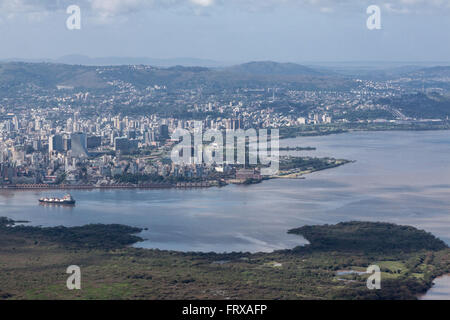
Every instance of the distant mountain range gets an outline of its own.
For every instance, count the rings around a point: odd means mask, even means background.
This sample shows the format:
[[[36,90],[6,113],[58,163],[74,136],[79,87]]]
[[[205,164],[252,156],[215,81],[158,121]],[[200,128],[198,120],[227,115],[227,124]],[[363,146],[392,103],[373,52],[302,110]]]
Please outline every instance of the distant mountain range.
[[[108,83],[115,81],[121,81],[140,88],[157,85],[163,85],[173,88],[191,88],[230,89],[250,87],[266,87],[279,86],[310,90],[321,89],[342,89],[349,88],[353,85],[352,81],[335,74],[328,74],[300,65],[289,63],[266,62],[253,62],[229,67],[215,68],[181,66],[167,67],[155,67],[143,65],[91,66],[56,63],[36,63],[16,62],[0,63],[0,89],[19,87],[23,86],[50,89],[54,89],[58,85],[97,89],[109,87]]]
[[[17,90],[26,88],[45,89],[52,90],[61,85],[78,88],[101,89],[110,87],[109,83],[117,81],[130,84],[138,88],[145,88],[149,86],[164,85],[172,89],[184,89],[201,88],[214,90],[223,89],[274,87],[292,88],[298,90],[347,90],[357,86],[355,79],[387,80],[405,78],[411,78],[407,85],[412,88],[422,87],[423,81],[427,80],[435,87],[450,89],[450,67],[431,67],[427,68],[411,66],[381,70],[362,70],[350,72],[339,72],[339,70],[305,66],[292,63],[281,63],[270,61],[251,62],[233,66],[211,67],[197,66],[196,60],[190,60],[192,67],[186,62],[184,66],[178,65],[169,67],[151,66],[136,58],[135,63],[131,65],[113,65],[112,61],[121,62],[115,58],[100,58],[105,65],[97,65],[94,60],[81,56],[65,58],[73,62],[77,59],[78,63],[73,64],[49,62],[44,63],[16,62],[6,62],[0,63],[0,91]],[[96,66],[86,65],[87,61]]]
[[[163,67],[169,67],[178,65],[189,66],[199,66],[212,68],[225,66],[226,64],[216,61],[207,59],[189,58],[172,58],[162,59],[142,57],[99,57],[95,58],[82,55],[68,55],[55,59],[4,59],[3,62],[13,62],[46,63],[59,63],[73,65],[98,66],[107,66],[130,65],[149,65]]]
[[[69,55],[54,59],[7,59],[0,62],[14,62],[37,63],[49,63],[73,65],[92,66],[114,66],[137,65],[145,65],[166,68],[177,66],[192,67],[201,67],[215,69],[219,69],[230,72],[237,73],[241,73],[257,75],[295,75],[302,74],[317,75],[321,72],[305,66],[293,63],[281,63],[270,61],[255,61],[237,65],[222,63],[217,61],[205,59],[189,58],[160,59],[140,57],[107,57],[93,58],[82,55]]]
[[[421,71],[425,70],[427,76],[438,76],[439,72],[447,73],[446,68],[450,68],[450,62],[433,62],[383,62],[371,61],[349,62],[323,62],[322,64],[315,62],[310,62],[306,64],[290,63],[283,63],[271,61],[256,61],[239,64],[208,59],[203,59],[186,57],[174,58],[120,57],[91,57],[77,54],[73,54],[54,59],[17,59],[13,58],[7,59],[0,59],[0,63],[13,62],[38,63],[52,63],[72,65],[93,66],[110,66],[143,65],[166,68],[177,66],[194,67],[201,67],[213,69],[218,69],[232,73],[263,76],[270,75],[274,76],[305,75],[332,75],[350,76],[371,79],[389,79],[404,75],[413,74],[419,76]]]

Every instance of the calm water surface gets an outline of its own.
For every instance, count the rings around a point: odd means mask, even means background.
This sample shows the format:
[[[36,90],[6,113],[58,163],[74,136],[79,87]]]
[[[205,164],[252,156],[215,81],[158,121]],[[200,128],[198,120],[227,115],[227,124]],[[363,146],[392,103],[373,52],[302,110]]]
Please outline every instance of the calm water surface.
[[[438,278],[433,281],[434,283],[433,287],[423,296],[419,299],[422,300],[450,300],[450,275],[446,275]]]
[[[0,191],[0,216],[6,216],[16,220],[30,220],[32,225],[53,226],[59,225],[72,226],[94,223],[117,223],[148,228],[142,235],[147,241],[137,244],[141,247],[188,251],[270,251],[304,244],[305,240],[300,237],[286,234],[288,229],[305,225],[332,223],[352,220],[383,221],[415,226],[429,231],[450,244],[450,131],[438,131],[434,132],[367,132],[283,140],[281,145],[318,147],[316,151],[294,152],[299,155],[328,156],[358,161],[342,167],[312,174],[305,180],[271,180],[258,185],[246,186],[231,186],[199,190],[139,190],[77,191],[71,192],[77,201],[76,207],[72,208],[38,206],[37,198],[52,192],[28,191]]]

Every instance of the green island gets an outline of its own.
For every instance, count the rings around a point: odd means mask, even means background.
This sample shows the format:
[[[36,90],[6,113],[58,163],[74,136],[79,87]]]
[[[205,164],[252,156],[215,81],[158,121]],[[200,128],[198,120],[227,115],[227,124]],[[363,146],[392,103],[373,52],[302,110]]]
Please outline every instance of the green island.
[[[304,174],[305,175],[315,172],[338,167],[349,163],[353,163],[354,161],[343,159],[338,159],[326,157],[327,158],[303,157],[298,157],[284,156],[280,158],[279,173],[271,178],[282,178],[287,179],[304,178]]]
[[[430,288],[434,278],[450,272],[450,249],[445,243],[429,233],[410,227],[385,223],[349,222],[334,225],[308,226],[290,230],[290,234],[301,235],[309,241],[309,245],[268,253],[187,253],[135,248],[129,245],[142,240],[137,234],[142,229],[119,225],[92,225],[71,228],[59,227],[46,228],[26,226],[22,223],[0,217],[0,299],[296,299],[415,299]],[[374,264],[379,265],[382,272],[381,290],[369,290],[366,286],[367,274],[362,274],[368,266]],[[79,265],[82,273],[82,289],[70,291],[66,287],[66,268],[71,265]],[[338,276],[340,270],[349,270],[362,272]]]

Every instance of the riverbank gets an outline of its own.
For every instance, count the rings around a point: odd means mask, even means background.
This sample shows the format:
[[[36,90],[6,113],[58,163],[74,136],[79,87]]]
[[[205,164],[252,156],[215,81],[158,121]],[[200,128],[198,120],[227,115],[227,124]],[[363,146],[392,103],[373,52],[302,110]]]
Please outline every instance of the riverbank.
[[[424,294],[419,296],[420,301],[421,300],[450,300],[450,274],[446,274],[448,275],[441,276],[434,279],[432,287]]]
[[[306,125],[295,127],[290,127],[280,128],[280,139],[285,139],[299,137],[306,137],[323,136],[353,132],[359,132],[370,131],[374,132],[389,131],[437,131],[450,130],[450,121],[446,120],[436,121],[414,121],[379,122],[375,122],[367,123],[363,122],[349,123],[336,123],[328,124]]]
[[[105,185],[61,185],[39,184],[13,185],[1,186],[0,190],[93,190],[97,189],[101,190],[124,189],[160,189],[183,188],[207,188],[220,185],[216,183],[209,181],[205,182],[186,182],[174,184],[168,184],[160,183],[140,185],[123,184]]]
[[[305,175],[312,174],[310,173],[318,172],[339,167],[350,163],[354,163],[357,161],[353,161],[342,159],[337,159],[329,158],[324,165],[314,168],[308,167],[308,165],[291,169],[286,165],[287,169],[281,168],[279,173],[271,178],[288,179],[306,179]]]
[[[140,229],[117,225],[95,225],[71,228],[46,228],[19,226],[13,227],[13,221],[0,218],[0,273],[0,298],[7,299],[293,299],[412,299],[429,288],[434,277],[449,271],[450,261],[450,251],[444,243],[430,234],[413,228],[380,223],[354,222],[323,226],[312,226],[291,230],[293,234],[304,235],[312,245],[267,253],[230,253],[226,254],[206,253],[190,253],[132,248],[127,246],[133,242],[142,240],[136,233]],[[355,275],[352,281],[339,281],[338,270],[365,268],[371,264],[379,264],[382,269],[382,290],[367,290],[366,284],[367,274]],[[65,286],[67,276],[64,269],[73,264],[80,266],[82,274],[82,290],[69,291]],[[358,246],[348,245],[357,242]]]
[[[133,184],[121,184],[119,183],[107,185],[103,184],[99,185],[93,184],[78,185],[74,184],[31,184],[9,185],[1,185],[0,190],[93,190],[97,189],[101,190],[122,189],[193,189],[202,188],[221,187],[230,184],[245,184],[247,185],[260,183],[265,180],[272,179],[282,178],[286,179],[301,178],[305,175],[315,172],[335,168],[353,162],[348,160],[341,159],[325,158],[324,159],[307,157],[283,157],[280,162],[280,169],[278,174],[268,177],[261,177],[261,179],[248,179],[246,180],[231,178],[220,180],[211,180],[195,182],[159,183]]]

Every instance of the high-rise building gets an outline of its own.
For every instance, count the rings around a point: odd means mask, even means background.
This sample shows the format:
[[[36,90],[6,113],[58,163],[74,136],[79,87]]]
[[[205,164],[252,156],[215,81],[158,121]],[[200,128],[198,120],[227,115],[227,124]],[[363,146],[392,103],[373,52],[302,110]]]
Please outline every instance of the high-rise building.
[[[114,140],[114,147],[115,151],[120,151],[124,153],[125,153],[136,150],[138,146],[137,140],[130,140],[126,137],[116,137]]]
[[[37,140],[34,140],[33,143],[33,149],[36,151],[40,151],[41,149],[41,142],[38,138]]]
[[[135,139],[136,137],[136,131],[134,130],[128,130],[127,133],[127,137],[130,139]]]
[[[129,139],[126,137],[118,137],[114,138],[114,150],[117,151],[128,151],[129,147]]]
[[[86,157],[88,156],[87,147],[87,138],[86,134],[82,133],[74,133],[72,134],[71,135],[71,144],[72,156],[75,157]]]
[[[91,137],[87,137],[87,147],[88,149],[92,148],[96,148],[101,146],[102,140],[100,136],[89,136]]]
[[[151,143],[154,141],[154,133],[151,131],[145,131],[144,134],[144,142],[147,146],[152,144]]]
[[[68,151],[71,150],[71,141],[70,137],[66,136],[63,139],[63,147],[64,151]]]
[[[163,140],[169,139],[169,132],[168,125],[163,124],[163,125],[160,126],[160,139]]]
[[[49,137],[49,152],[58,151],[58,152],[62,152],[63,150],[63,139],[61,135],[53,135]]]

